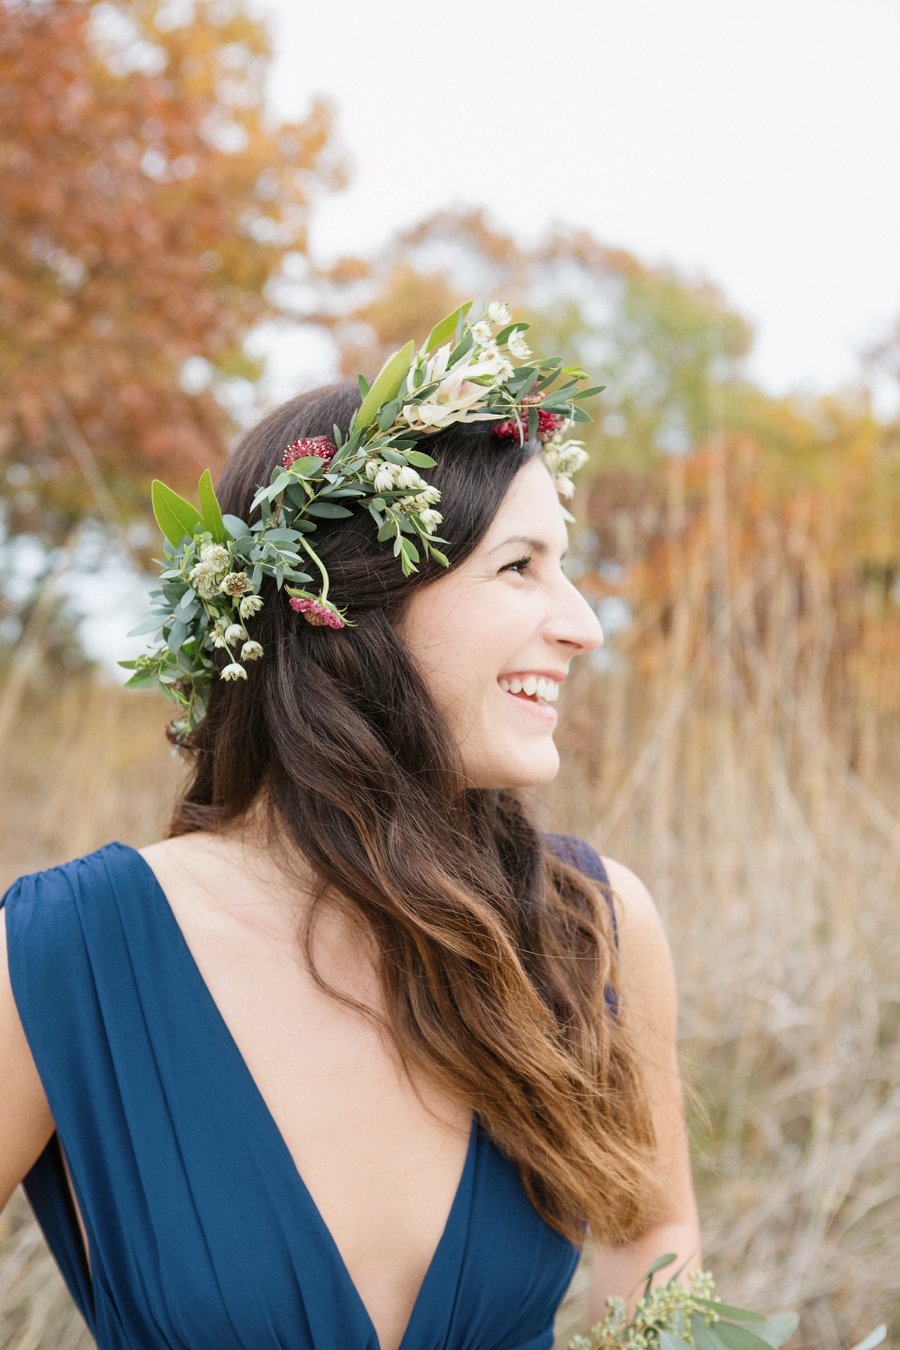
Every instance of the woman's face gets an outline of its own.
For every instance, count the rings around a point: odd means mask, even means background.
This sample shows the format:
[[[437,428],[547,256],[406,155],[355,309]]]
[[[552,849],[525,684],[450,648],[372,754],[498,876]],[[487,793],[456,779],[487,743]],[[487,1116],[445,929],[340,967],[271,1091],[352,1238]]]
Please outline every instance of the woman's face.
[[[445,577],[414,592],[399,628],[458,744],[470,786],[482,788],[523,787],[551,781],[559,769],[559,756],[552,736],[558,718],[553,702],[537,701],[543,691],[557,694],[574,657],[595,649],[604,641],[601,626],[590,606],[564,574],[561,563],[567,547],[567,532],[554,482],[540,458],[531,459],[515,477],[488,532],[475,551]],[[524,681],[528,675],[545,677],[520,692],[505,691],[500,682]]]

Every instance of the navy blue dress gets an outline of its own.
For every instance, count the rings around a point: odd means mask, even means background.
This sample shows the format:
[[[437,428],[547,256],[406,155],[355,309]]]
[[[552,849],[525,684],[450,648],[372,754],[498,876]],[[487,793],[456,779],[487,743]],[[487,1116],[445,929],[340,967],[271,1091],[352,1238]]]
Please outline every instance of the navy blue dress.
[[[81,858],[19,879],[5,894],[11,987],[57,1129],[24,1181],[25,1192],[73,1298],[101,1350],[380,1350],[374,1324],[198,969],[153,871],[135,849],[115,841]],[[414,1305],[400,1350],[551,1350],[554,1317],[578,1263],[580,1249],[552,1229],[529,1202],[513,1164],[499,1151],[473,1112],[467,1159],[444,1230]],[[606,881],[602,861],[590,846],[570,836],[546,836],[550,847],[593,877]],[[65,1177],[59,1141],[65,1150],[91,1253],[92,1276]]]

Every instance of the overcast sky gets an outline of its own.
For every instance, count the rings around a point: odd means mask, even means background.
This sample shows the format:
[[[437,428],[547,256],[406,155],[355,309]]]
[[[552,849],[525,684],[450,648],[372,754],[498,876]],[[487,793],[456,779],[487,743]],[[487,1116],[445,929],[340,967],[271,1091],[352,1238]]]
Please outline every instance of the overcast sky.
[[[552,219],[586,227],[603,242],[627,248],[649,263],[666,261],[714,281],[758,330],[749,372],[771,391],[834,391],[857,376],[856,351],[885,332],[900,310],[900,0],[568,0],[564,6],[520,0],[514,5],[331,0],[313,6],[292,0],[257,0],[257,10],[271,17],[276,43],[272,98],[282,116],[303,115],[315,93],[332,99],[351,174],[350,187],[318,207],[312,241],[323,257],[371,249],[399,228],[444,205],[477,205],[524,240],[535,238]],[[894,410],[900,397],[893,384],[876,391],[880,408]]]

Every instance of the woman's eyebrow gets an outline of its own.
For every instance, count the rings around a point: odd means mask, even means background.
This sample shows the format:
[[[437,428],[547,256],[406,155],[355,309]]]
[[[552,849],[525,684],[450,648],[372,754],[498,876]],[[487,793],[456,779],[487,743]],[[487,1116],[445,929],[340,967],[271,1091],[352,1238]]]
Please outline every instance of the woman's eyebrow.
[[[550,551],[545,541],[534,537],[522,535],[516,535],[508,538],[489,551],[489,555],[513,543],[523,543],[538,555],[544,555]],[[568,555],[568,547],[559,557],[562,562]]]

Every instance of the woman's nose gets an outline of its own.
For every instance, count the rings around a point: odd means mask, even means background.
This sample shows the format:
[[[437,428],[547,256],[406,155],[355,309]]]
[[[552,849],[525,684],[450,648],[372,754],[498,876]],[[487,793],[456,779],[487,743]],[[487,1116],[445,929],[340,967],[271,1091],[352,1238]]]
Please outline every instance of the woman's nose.
[[[565,579],[565,594],[557,604],[549,625],[549,634],[557,641],[577,646],[583,654],[595,650],[605,641],[600,622],[592,606],[571,581]]]

